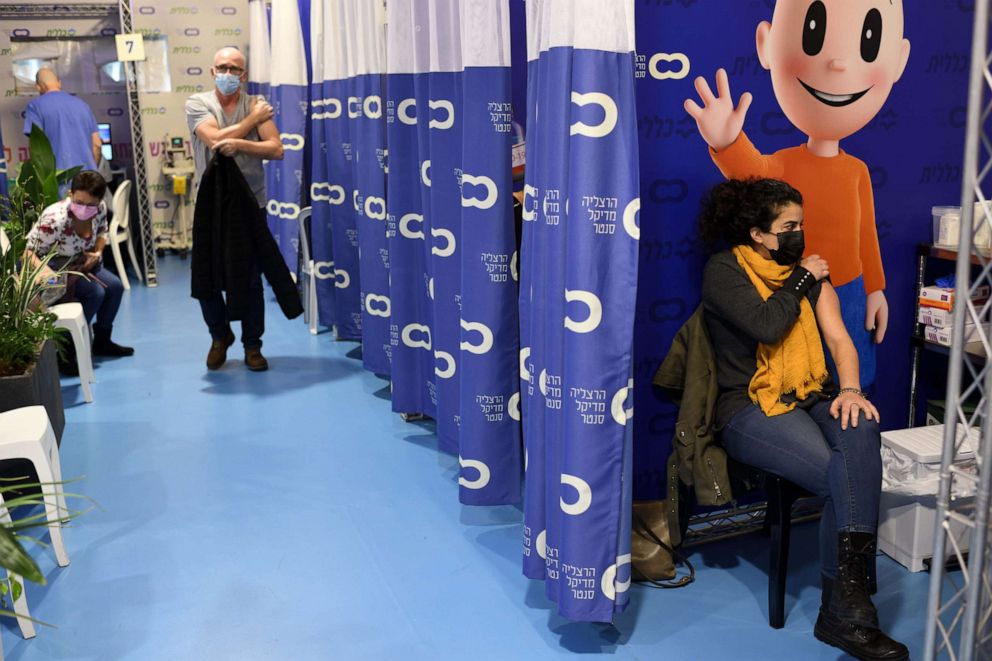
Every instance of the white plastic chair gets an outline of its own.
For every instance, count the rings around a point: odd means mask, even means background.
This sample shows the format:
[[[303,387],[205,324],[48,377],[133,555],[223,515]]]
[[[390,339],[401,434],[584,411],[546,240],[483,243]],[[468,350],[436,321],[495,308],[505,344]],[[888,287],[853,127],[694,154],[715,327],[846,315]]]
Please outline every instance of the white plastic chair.
[[[304,289],[304,322],[308,324],[310,333],[314,335],[318,334],[318,322],[317,299],[315,272],[315,263],[311,255],[309,235],[307,231],[307,221],[311,218],[312,208],[308,206],[303,208],[298,216],[299,242],[302,263],[301,268],[301,273],[305,278]]]
[[[29,406],[0,413],[0,460],[11,459],[26,459],[32,462],[42,487],[42,491],[51,542],[59,567],[66,567],[69,562],[62,535],[62,522],[68,513],[62,486],[62,476],[58,448],[55,436],[44,406]]]
[[[129,231],[130,195],[132,184],[131,180],[125,180],[116,190],[113,197],[113,215],[109,229],[109,240],[119,276],[125,289],[129,291],[130,285],[119,247],[126,242],[131,264],[140,282],[144,280],[135,255],[134,244]]]
[[[79,369],[81,385],[86,403],[94,402],[89,384],[95,383],[95,376],[92,363],[90,333],[82,305],[77,302],[56,304],[47,309],[57,316],[56,327],[69,331],[75,347],[77,364]]]

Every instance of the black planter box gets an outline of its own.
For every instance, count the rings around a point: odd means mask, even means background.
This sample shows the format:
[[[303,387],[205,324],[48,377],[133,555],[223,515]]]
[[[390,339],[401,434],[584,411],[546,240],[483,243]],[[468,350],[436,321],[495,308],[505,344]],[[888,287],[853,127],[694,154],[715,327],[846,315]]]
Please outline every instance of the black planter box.
[[[26,375],[12,377],[0,377],[0,412],[29,406],[40,405],[45,407],[59,445],[65,424],[63,403],[57,363],[57,351],[53,341],[48,341],[44,345],[39,358]],[[38,482],[37,477],[31,463],[26,460],[0,460],[0,479],[27,478],[24,482]],[[11,486],[10,482],[0,481],[0,486]]]

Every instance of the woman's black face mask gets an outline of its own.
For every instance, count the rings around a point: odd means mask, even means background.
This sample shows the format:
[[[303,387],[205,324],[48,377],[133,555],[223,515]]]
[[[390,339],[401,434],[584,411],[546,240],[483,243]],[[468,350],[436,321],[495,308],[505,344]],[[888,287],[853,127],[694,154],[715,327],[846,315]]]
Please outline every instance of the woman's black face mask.
[[[782,232],[777,234],[779,248],[774,250],[769,249],[769,253],[774,261],[781,266],[792,266],[799,262],[802,258],[805,248],[804,232],[801,230]]]

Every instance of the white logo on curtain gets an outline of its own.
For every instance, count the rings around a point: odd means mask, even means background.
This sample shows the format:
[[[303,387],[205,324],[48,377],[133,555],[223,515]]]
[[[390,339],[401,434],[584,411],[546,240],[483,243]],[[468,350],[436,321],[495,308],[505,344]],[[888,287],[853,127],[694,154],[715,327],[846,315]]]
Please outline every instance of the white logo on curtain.
[[[511,277],[515,281],[519,281],[518,258],[518,252],[515,250],[511,257],[510,266]]]
[[[410,227],[410,223],[420,223],[422,228],[422,224],[424,220],[423,215],[414,213],[410,213],[402,216],[399,222],[399,229],[402,236],[411,239],[426,239],[422,229],[414,231]]]
[[[689,75],[690,69],[690,61],[687,55],[683,53],[656,53],[650,59],[648,65],[648,69],[651,76],[658,80],[680,80],[685,78]],[[679,68],[674,68],[663,71],[659,70],[659,64],[663,62],[680,64]]]
[[[525,347],[520,350],[519,358],[520,366],[520,376],[521,380],[529,382],[531,377],[531,375],[527,368],[527,361],[529,360],[531,353],[531,347]]]
[[[341,205],[346,199],[346,193],[344,188],[339,185],[334,185],[327,182],[316,182],[311,185],[311,199],[314,201],[326,201],[330,204],[335,205]]]
[[[456,371],[456,363],[454,358],[450,353],[442,351],[434,351],[435,359],[445,362],[445,368],[442,368],[435,366],[435,374],[440,378],[447,379],[453,377]]]
[[[430,172],[431,164],[431,160],[425,160],[421,165],[421,177],[424,184],[429,187],[431,186]]]
[[[524,221],[532,221],[536,220],[536,203],[532,208],[531,203],[532,201],[536,202],[538,191],[535,187],[525,184],[524,189],[524,197],[523,202],[522,217]]]
[[[429,123],[429,128],[444,130],[450,129],[454,125],[455,114],[454,107],[451,101],[443,100],[430,100],[428,103],[430,110],[440,109],[444,111],[446,116],[444,120],[439,120],[432,117]]]
[[[564,513],[574,516],[580,515],[587,511],[591,505],[592,501],[592,493],[590,485],[585,481],[580,478],[573,475],[562,473],[561,478],[561,484],[570,486],[576,490],[577,494],[577,500],[573,503],[567,503],[564,497],[560,497],[560,507]]]
[[[625,403],[633,389],[634,383],[633,379],[629,379],[627,386],[619,390],[613,397],[611,407],[612,418],[619,424],[623,426],[633,417],[634,411],[632,406],[628,409],[623,408]]]
[[[546,532],[546,530],[542,530],[538,535],[535,542],[537,552],[540,557],[545,560],[547,559]]]
[[[360,195],[360,193],[356,188],[353,192],[353,206],[355,211],[358,212],[361,210],[358,200]]]
[[[413,126],[417,124],[417,118],[416,114],[410,114],[410,109],[416,110],[416,99],[412,98],[407,98],[400,102],[397,107],[397,116],[402,124]]]
[[[442,257],[449,257],[455,253],[456,245],[455,235],[449,230],[441,228],[431,228],[431,235],[434,237],[440,237],[444,239],[446,244],[444,248],[440,248],[435,244],[432,248],[432,254]]]
[[[434,279],[430,278],[428,282],[428,294],[432,301],[435,299],[434,290]]]
[[[474,480],[470,480],[464,477],[459,477],[458,482],[460,486],[470,489],[476,490],[484,488],[490,482],[491,472],[486,464],[477,460],[466,460],[459,456],[459,464],[464,469],[473,469],[479,472],[479,477]]]
[[[462,175],[462,194],[461,203],[463,207],[476,207],[480,209],[485,210],[492,208],[496,203],[498,199],[498,191],[496,183],[492,178],[485,176],[475,176],[464,173]],[[486,190],[486,194],[485,198],[475,198],[467,197],[466,192],[466,186],[483,186]]]
[[[601,583],[601,588],[605,596],[610,600],[615,600],[617,594],[625,592],[631,587],[631,578],[623,582],[615,582],[619,567],[631,564],[631,553],[618,556],[616,563],[607,568],[602,574]]]
[[[427,350],[431,350],[431,332],[429,327],[425,325],[415,323],[411,323],[404,327],[401,336],[404,345],[411,348],[422,348]],[[415,333],[423,334],[424,338],[419,340],[414,338]]]
[[[349,118],[353,119],[357,118],[361,116],[361,100],[357,97],[349,96],[348,99],[348,114]]]
[[[640,231],[638,223],[638,215],[641,204],[639,198],[636,198],[627,205],[623,214],[623,226],[626,232],[635,240],[640,240]]]
[[[377,95],[370,95],[364,99],[363,109],[366,117],[372,119],[379,119],[382,115],[382,107],[381,98]]]
[[[365,215],[372,220],[385,220],[387,216],[386,207],[386,203],[384,199],[378,197],[370,196],[365,200],[364,207]]]
[[[584,321],[577,321],[567,314],[564,323],[567,329],[577,333],[589,333],[595,331],[600,325],[602,318],[602,304],[599,298],[592,292],[580,290],[571,290],[565,289],[565,298],[566,302],[578,302],[584,305],[588,308],[589,313],[587,317]]]
[[[350,276],[345,270],[333,268],[335,262],[314,262],[314,276],[318,279],[323,280],[334,279],[336,288],[347,288],[350,283]]]
[[[519,392],[515,392],[510,398],[508,402],[507,409],[509,416],[516,421],[521,421],[520,401],[521,397]]]
[[[372,316],[383,317],[390,317],[391,313],[391,302],[389,297],[372,294],[367,294],[365,301],[365,305],[367,313]]]
[[[266,209],[270,215],[285,219],[294,220],[299,216],[300,210],[299,205],[292,203],[284,203],[277,200],[269,200]]]
[[[383,153],[381,164],[383,168],[384,174],[389,174],[389,167],[388,162],[389,150],[384,148]]]
[[[539,390],[543,396],[547,397],[547,373],[546,369],[542,369],[542,371],[540,372],[538,380]]]
[[[283,148],[290,151],[299,151],[304,149],[305,141],[303,136],[298,134],[285,133],[281,133],[280,136]]]
[[[315,120],[331,119],[335,119],[341,116],[342,110],[342,105],[340,100],[336,98],[314,100],[311,105],[314,111],[311,118]]]
[[[461,341],[460,345],[460,349],[476,355],[483,355],[489,352],[492,348],[494,344],[494,333],[489,327],[482,323],[476,322],[468,322],[463,319],[460,320],[461,328],[467,332],[478,332],[481,336],[481,342],[478,344],[473,344],[468,341]]]
[[[601,138],[610,134],[615,127],[618,120],[618,109],[615,101],[607,94],[596,92],[582,94],[573,91],[571,95],[571,102],[581,107],[592,104],[600,106],[605,114],[599,125],[589,125],[580,121],[572,124],[570,128],[570,135],[580,135],[592,138]]]

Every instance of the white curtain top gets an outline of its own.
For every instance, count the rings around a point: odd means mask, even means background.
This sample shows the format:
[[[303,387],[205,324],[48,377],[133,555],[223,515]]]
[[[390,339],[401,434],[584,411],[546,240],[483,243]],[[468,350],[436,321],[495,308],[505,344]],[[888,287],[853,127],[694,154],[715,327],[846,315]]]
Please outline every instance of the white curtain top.
[[[272,0],[271,10],[272,16],[271,43],[278,46],[272,50],[271,69],[271,82],[272,86],[285,85],[307,85],[306,59],[297,0]]]
[[[461,72],[468,67],[495,67],[510,66],[510,37],[508,0],[390,0],[387,7],[389,30],[389,73]]]
[[[264,0],[250,0],[249,7],[250,40],[248,58],[249,80],[256,83],[265,84],[270,82],[270,51],[268,25]]]
[[[528,42],[528,60],[537,60],[541,53],[557,47],[568,47],[622,53],[635,51],[634,0],[527,0]]]

